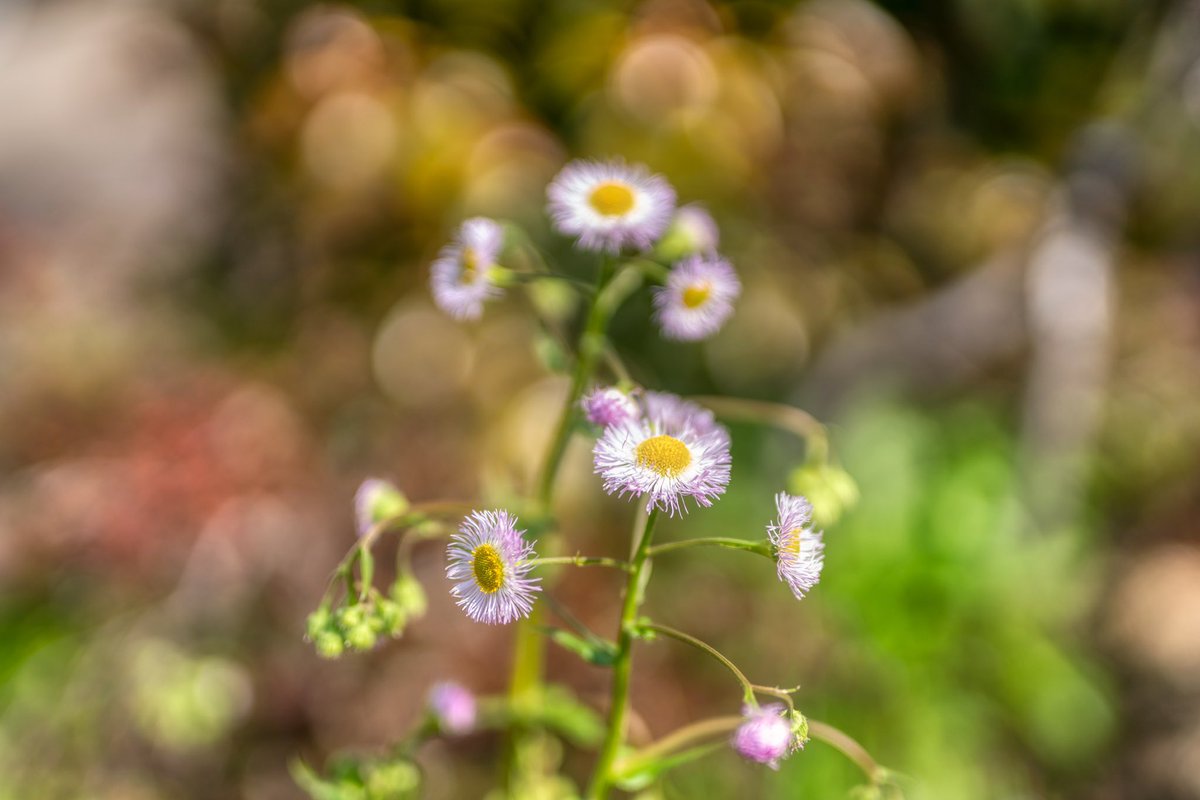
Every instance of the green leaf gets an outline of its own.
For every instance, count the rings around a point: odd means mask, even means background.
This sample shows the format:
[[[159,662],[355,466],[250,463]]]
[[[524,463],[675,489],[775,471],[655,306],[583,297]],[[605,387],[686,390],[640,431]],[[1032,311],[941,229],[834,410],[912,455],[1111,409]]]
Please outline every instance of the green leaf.
[[[598,637],[583,638],[565,630],[550,628],[543,628],[542,632],[561,647],[579,656],[586,662],[597,666],[610,667],[615,661],[617,653],[617,648],[615,644]]]

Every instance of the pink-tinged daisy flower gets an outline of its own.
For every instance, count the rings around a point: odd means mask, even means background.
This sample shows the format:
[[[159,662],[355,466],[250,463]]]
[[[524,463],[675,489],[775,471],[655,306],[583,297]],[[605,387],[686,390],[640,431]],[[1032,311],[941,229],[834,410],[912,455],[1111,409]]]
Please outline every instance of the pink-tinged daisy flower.
[[[719,433],[727,442],[729,437],[728,431],[724,427],[717,423],[713,412],[697,404],[670,393],[647,391],[640,397],[644,418],[659,425],[664,432],[674,434],[689,428],[699,434]]]
[[[461,735],[471,732],[475,726],[477,715],[477,702],[472,692],[457,682],[447,681],[433,685],[428,696],[428,705],[441,731],[454,735]]]
[[[565,166],[548,187],[548,210],[556,229],[564,234],[578,237],[579,246],[587,250],[617,253],[626,248],[647,249],[667,230],[675,205],[676,194],[665,179],[640,166],[628,166],[621,162],[573,161]]]
[[[505,510],[474,511],[465,518],[456,534],[452,535],[448,548],[447,576],[454,584],[450,590],[460,608],[472,619],[488,624],[507,624],[530,614],[535,595],[540,589],[540,579],[525,577],[533,567],[529,560],[535,556],[533,545],[524,539],[523,532],[515,529],[516,519]]]
[[[805,498],[780,492],[775,498],[778,514],[778,522],[768,525],[767,529],[777,562],[777,573],[780,580],[788,584],[795,596],[800,599],[818,583],[823,566],[824,548],[822,533],[811,529],[812,506]]]
[[[718,257],[697,255],[680,262],[673,267],[663,286],[655,288],[653,300],[656,318],[666,338],[684,341],[700,340],[716,333],[733,312],[733,303],[741,293],[741,285],[733,268],[728,261]]]
[[[635,421],[640,417],[641,412],[635,400],[615,387],[598,387],[581,399],[581,406],[589,422],[601,426],[619,425]]]
[[[731,742],[734,749],[745,759],[766,765],[778,771],[779,762],[803,746],[803,740],[798,737],[783,704],[770,704],[759,708],[743,707],[744,720],[734,733]]]
[[[634,423],[606,428],[594,448],[594,470],[602,476],[605,492],[645,496],[647,512],[656,506],[672,515],[686,511],[685,499],[689,497],[706,508],[726,489],[730,476],[729,439],[715,431],[703,434],[686,425],[669,433],[657,423],[642,420]]]
[[[662,239],[657,244],[655,250],[658,255],[668,260],[674,260],[685,256],[697,254],[715,255],[719,242],[719,230],[714,219],[704,207],[697,204],[689,204],[679,208]]]
[[[460,320],[477,319],[482,315],[484,302],[501,296],[503,292],[493,281],[492,274],[502,248],[504,235],[503,228],[491,219],[476,217],[463,223],[454,241],[442,249],[431,268],[431,288],[436,305],[450,316]]]
[[[408,508],[408,502],[404,495],[389,481],[376,478],[365,479],[355,493],[354,502],[355,517],[358,536],[363,537],[376,525],[386,520],[401,516]]]

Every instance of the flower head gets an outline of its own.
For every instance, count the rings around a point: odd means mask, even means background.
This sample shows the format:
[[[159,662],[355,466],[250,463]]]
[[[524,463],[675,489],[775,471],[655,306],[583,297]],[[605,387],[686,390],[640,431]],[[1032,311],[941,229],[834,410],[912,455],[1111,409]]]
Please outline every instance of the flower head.
[[[640,417],[641,411],[633,398],[614,387],[598,387],[583,398],[580,403],[589,422],[602,426],[618,425],[634,421]]]
[[[674,394],[664,392],[646,391],[641,398],[641,405],[646,419],[659,425],[666,433],[676,433],[688,428],[699,434],[718,433],[728,441],[728,431],[717,422],[712,411]]]
[[[478,319],[482,314],[484,301],[501,296],[503,292],[493,281],[491,274],[496,265],[503,243],[503,228],[491,219],[476,217],[464,222],[452,243],[443,248],[431,268],[431,287],[435,302],[444,312],[457,319]]]
[[[428,707],[436,719],[441,730],[447,733],[458,735],[469,733],[474,727],[477,715],[477,705],[475,697],[472,692],[457,682],[445,681],[431,687],[428,697]]]
[[[689,204],[678,208],[666,232],[655,248],[656,254],[668,260],[673,260],[693,254],[715,254],[719,241],[719,230],[712,216],[704,207],[697,204]]]
[[[526,542],[522,532],[515,529],[516,519],[505,510],[474,511],[464,519],[457,533],[452,536],[448,549],[447,577],[455,583],[450,590],[460,608],[472,619],[489,624],[507,624],[530,614],[536,592],[540,591],[540,579],[525,577],[534,566],[529,562],[534,553],[532,543]]]
[[[796,732],[794,723],[789,717],[783,704],[776,703],[756,708],[748,706],[743,708],[743,722],[734,732],[731,742],[734,749],[745,759],[765,764],[777,771],[780,761],[803,746],[803,740]]]
[[[565,166],[548,187],[548,209],[557,230],[564,234],[578,237],[579,245],[586,250],[616,252],[628,247],[646,249],[664,233],[670,221],[677,195],[664,178],[652,174],[643,166],[628,166],[621,162],[574,161]]]
[[[357,534],[361,537],[367,534],[374,526],[383,521],[403,514],[408,509],[408,501],[400,491],[390,482],[376,478],[368,478],[361,483],[355,494],[354,505]]]
[[[605,490],[609,493],[629,494],[647,497],[647,510],[657,507],[673,515],[686,510],[684,501],[688,496],[706,508],[725,490],[730,478],[729,438],[716,431],[701,434],[690,425],[669,429],[653,421],[643,419],[634,423],[608,427],[594,446],[594,470],[602,476]]]
[[[778,578],[788,584],[795,596],[800,599],[818,583],[823,565],[824,549],[822,534],[811,529],[812,506],[804,497],[794,496],[780,492],[775,498],[778,514],[778,522],[767,526],[768,535],[776,555]]]
[[[656,288],[653,299],[656,318],[666,338],[692,342],[716,333],[732,313],[734,302],[741,292],[741,285],[733,268],[728,261],[719,257],[696,255],[677,263],[668,276],[664,286]]]

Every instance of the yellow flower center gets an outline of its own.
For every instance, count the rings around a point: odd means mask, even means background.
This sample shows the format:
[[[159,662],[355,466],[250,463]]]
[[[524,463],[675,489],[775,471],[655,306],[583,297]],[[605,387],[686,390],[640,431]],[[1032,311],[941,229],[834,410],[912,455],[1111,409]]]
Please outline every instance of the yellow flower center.
[[[796,528],[789,531],[786,535],[786,543],[782,549],[791,554],[797,557],[800,555],[802,546],[802,529]]]
[[[588,201],[594,210],[605,216],[620,216],[630,211],[634,205],[634,193],[628,186],[617,183],[605,183],[596,187],[591,193]]]
[[[689,466],[692,460],[691,452],[683,442],[669,435],[659,435],[641,442],[636,449],[637,465],[647,467],[662,476],[674,478]]]
[[[503,559],[497,550],[492,544],[484,543],[475,548],[472,552],[472,570],[475,581],[480,590],[486,594],[492,594],[500,589],[504,581],[505,569]]]
[[[711,294],[711,286],[708,282],[700,284],[689,286],[683,291],[682,300],[684,306],[690,309],[694,309],[702,305],[707,301]]]
[[[462,270],[459,277],[459,284],[469,284],[475,281],[478,268],[478,257],[474,249],[470,247],[465,247],[462,252],[461,266]]]

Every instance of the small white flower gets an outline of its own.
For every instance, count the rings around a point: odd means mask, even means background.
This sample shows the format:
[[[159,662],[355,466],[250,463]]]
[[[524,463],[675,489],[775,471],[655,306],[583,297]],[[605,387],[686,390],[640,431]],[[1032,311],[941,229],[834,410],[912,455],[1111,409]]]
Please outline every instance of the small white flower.
[[[676,194],[664,178],[652,174],[643,166],[628,166],[621,162],[574,161],[566,165],[548,187],[548,209],[556,229],[563,234],[578,237],[579,246],[587,250],[617,253],[626,248],[647,249],[663,234],[671,220]]]
[[[634,421],[642,414],[635,400],[615,387],[598,387],[581,399],[581,406],[588,421],[595,425],[606,426],[622,424]]]
[[[484,301],[502,296],[503,291],[493,283],[492,275],[503,244],[503,228],[491,219],[476,217],[463,223],[454,241],[443,249],[431,267],[431,286],[435,303],[445,312],[458,320],[477,319],[482,315]]]
[[[530,614],[540,579],[525,577],[532,568],[533,544],[525,541],[522,532],[515,529],[516,519],[505,510],[475,511],[466,517],[448,547],[447,577],[454,583],[451,592],[458,604],[471,619],[489,624],[507,624]]]
[[[725,259],[713,256],[697,255],[680,262],[669,273],[664,286],[655,289],[653,299],[656,318],[666,338],[684,341],[692,341],[705,338],[718,331],[733,312],[733,303],[741,293],[741,286],[733,267]]]
[[[790,495],[780,492],[775,498],[779,522],[767,525],[768,536],[775,552],[778,578],[788,584],[797,599],[801,599],[818,583],[823,566],[824,551],[823,534],[811,529],[812,505],[803,497]]]
[[[728,438],[715,431],[701,434],[688,424],[670,434],[653,421],[642,420],[634,423],[606,428],[594,449],[594,470],[602,476],[605,490],[609,493],[628,494],[647,497],[647,512],[656,506],[672,515],[685,511],[684,499],[689,497],[706,508],[725,490],[730,478],[730,455]]]

